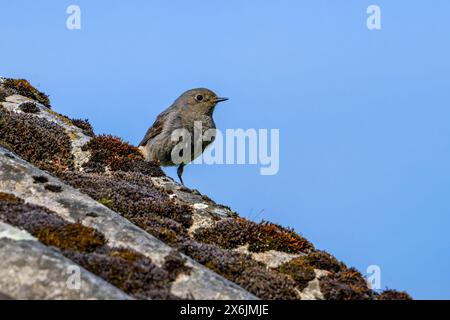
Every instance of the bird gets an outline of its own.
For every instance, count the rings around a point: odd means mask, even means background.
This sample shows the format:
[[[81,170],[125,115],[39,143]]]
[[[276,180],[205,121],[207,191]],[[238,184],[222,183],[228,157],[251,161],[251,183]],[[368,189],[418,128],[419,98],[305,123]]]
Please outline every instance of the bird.
[[[157,161],[160,165],[165,167],[172,166],[178,166],[177,173],[179,179],[182,185],[185,185],[182,178],[184,167],[203,153],[206,148],[214,141],[214,136],[208,141],[201,141],[202,145],[195,149],[195,143],[192,138],[190,142],[191,152],[190,157],[184,157],[181,163],[175,163],[172,158],[172,151],[179,141],[173,141],[172,134],[176,129],[185,129],[189,133],[191,137],[194,137],[194,124],[201,122],[203,135],[209,129],[216,130],[216,125],[213,118],[213,114],[216,106],[220,103],[229,100],[228,98],[220,97],[211,90],[204,88],[195,88],[187,91],[177,98],[171,106],[158,115],[152,126],[148,129],[144,137],[140,143],[139,148],[147,161]]]

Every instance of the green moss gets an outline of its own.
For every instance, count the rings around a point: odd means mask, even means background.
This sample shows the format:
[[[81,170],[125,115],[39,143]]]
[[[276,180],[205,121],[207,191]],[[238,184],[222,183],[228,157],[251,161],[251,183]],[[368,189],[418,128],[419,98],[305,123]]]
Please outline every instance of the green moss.
[[[102,199],[98,200],[98,202],[107,207],[111,207],[113,205],[113,201],[109,199],[105,198],[100,198]]]
[[[24,96],[37,101],[45,106],[50,108],[50,102],[49,98],[46,94],[41,92],[31,85],[27,80],[21,79],[5,79],[3,83],[3,88],[4,86],[5,91],[9,91],[9,92]]]

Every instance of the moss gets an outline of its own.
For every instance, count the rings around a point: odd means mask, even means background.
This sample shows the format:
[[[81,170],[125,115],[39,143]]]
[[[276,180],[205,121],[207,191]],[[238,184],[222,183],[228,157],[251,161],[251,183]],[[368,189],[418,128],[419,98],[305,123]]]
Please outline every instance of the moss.
[[[73,168],[73,156],[71,152],[71,142],[63,128],[54,123],[48,121],[28,114],[19,114],[0,109],[0,144],[16,153],[24,159],[42,169],[54,172],[64,171]]]
[[[372,300],[375,296],[374,292],[368,288],[366,280],[356,269],[352,268],[338,272],[333,272],[320,280],[320,287],[325,299],[330,300]]]
[[[112,200],[105,198],[100,198],[102,199],[98,200],[98,202],[107,207],[111,207],[113,204]]]
[[[90,124],[88,119],[83,120],[81,119],[72,119],[72,124],[81,129],[82,129],[84,134],[90,137],[94,137],[95,135],[92,125]]]
[[[23,102],[25,103],[21,103],[18,108],[23,112],[28,113],[39,113],[40,111],[39,107],[33,102]]]
[[[91,158],[84,166],[86,170],[97,172],[104,172],[107,168],[112,171],[139,172],[147,175],[156,176],[163,176],[164,174],[156,163],[145,161],[142,154],[139,149],[121,140],[120,138],[109,135],[101,135],[90,140],[83,148],[84,151],[91,151]]]
[[[94,212],[88,212],[87,214],[86,212],[86,217],[95,218],[99,217],[98,216],[98,214]]]
[[[159,192],[152,183],[151,178],[137,173],[113,172],[107,175],[96,173],[66,172],[60,176],[65,181],[82,192],[101,202],[141,227],[148,225],[151,229],[156,222],[151,216],[170,219],[182,225],[183,228],[189,228],[192,224],[192,207],[177,204],[165,194]]]
[[[295,284],[291,279],[284,275],[275,273],[259,267],[246,268],[236,280],[237,284],[247,289],[248,291],[253,293],[257,296],[267,300],[295,300],[299,298],[295,286]]]
[[[28,114],[15,114],[0,106],[0,143],[40,168],[51,171],[66,182],[122,215],[133,223],[228,279],[238,284],[263,299],[296,299],[298,293],[313,276],[314,269],[328,270],[330,274],[320,280],[321,289],[327,299],[389,299],[407,297],[400,293],[388,290],[378,295],[368,288],[362,275],[354,269],[350,269],[327,253],[314,250],[313,245],[292,230],[268,222],[256,223],[235,216],[217,221],[214,227],[197,230],[193,237],[199,242],[191,240],[187,232],[192,223],[192,209],[188,206],[178,204],[169,197],[169,192],[154,185],[151,176],[164,176],[157,164],[145,162],[138,149],[113,136],[96,136],[83,148],[93,155],[84,168],[86,172],[74,172],[70,138],[61,126]],[[43,242],[59,248],[70,259],[135,297],[159,299],[176,298],[170,294],[170,283],[181,273],[189,273],[190,269],[185,264],[185,259],[175,251],[166,257],[163,268],[159,268],[151,260],[137,252],[123,248],[110,248],[101,233],[78,224],[70,224],[46,209],[27,204],[12,195],[0,193],[0,219],[29,231]],[[241,245],[248,245],[250,252],[261,252],[274,250],[305,255],[273,270],[258,262],[249,255],[231,251]],[[88,121],[70,119],[64,116],[54,113],[67,124],[79,126],[85,133],[94,134]],[[32,179],[57,192],[43,175]],[[85,215],[94,218],[98,215],[93,212]],[[183,190],[198,195],[196,191]],[[212,201],[203,195],[204,201]]]
[[[249,250],[255,252],[261,252],[271,250],[280,251],[290,253],[295,253],[308,252],[313,249],[312,244],[305,239],[294,232],[293,230],[285,228],[275,224],[266,222],[261,222],[253,233],[253,238],[249,243]]]
[[[302,290],[308,286],[309,281],[314,280],[316,275],[315,276],[314,268],[310,265],[301,257],[292,260],[280,266],[278,269],[281,273],[289,275],[296,283],[299,289]]]
[[[37,101],[50,109],[50,102],[49,98],[46,94],[41,92],[31,85],[27,80],[21,79],[5,79],[2,84],[6,92],[8,92],[11,94],[16,94],[24,96]]]
[[[62,186],[58,185],[51,184],[47,184],[46,186],[45,184],[45,189],[51,192],[56,193],[61,193],[63,190]]]
[[[0,87],[0,103],[2,102],[6,102],[6,98],[7,96],[6,92]]]
[[[134,297],[140,299],[178,299],[170,291],[171,282],[175,279],[177,274],[189,271],[182,258],[174,255],[169,255],[166,260],[165,265],[168,269],[158,267],[150,259],[135,251],[124,248],[112,248],[107,245],[104,235],[92,228],[84,226],[79,223],[69,223],[47,209],[42,207],[26,204],[21,200],[6,194],[0,194],[0,219],[14,226],[27,230],[44,244],[58,248],[66,257]]]
[[[23,201],[15,196],[11,194],[7,193],[0,192],[0,201],[2,202],[18,204],[16,203],[22,203]]]
[[[376,296],[376,300],[413,300],[411,296],[405,292],[398,291],[389,289],[387,289],[385,290]]]
[[[86,227],[78,223],[73,224],[65,224],[61,226],[53,227],[44,227],[36,229],[32,234],[43,243],[47,245],[56,247],[62,250],[70,250],[80,252],[92,252],[106,244],[104,236],[94,229],[89,227]]]
[[[331,255],[324,251],[315,251],[299,258],[301,260],[306,264],[316,269],[324,270],[332,272],[338,272],[342,270],[346,270],[346,266],[341,262]]]
[[[131,263],[134,263],[146,257],[141,254],[136,252],[128,249],[120,248],[113,248],[112,250],[111,248],[109,255],[112,257],[117,257],[127,261]]]
[[[263,299],[297,299],[295,282],[288,277],[273,270],[269,270],[265,265],[254,260],[248,255],[219,248],[213,245],[201,244],[189,239],[186,239],[177,246],[179,250],[205,266],[229,280],[240,285],[245,289]]]
[[[44,176],[34,176],[32,177],[35,184],[43,184],[48,182],[50,180]]]
[[[88,270],[96,274],[118,288],[138,299],[175,299],[179,298],[170,293],[170,288],[169,273],[165,270],[156,266],[150,259],[146,257],[133,252],[127,252],[127,249],[122,249],[122,253],[118,254],[117,249],[112,249],[105,248],[89,254],[71,251],[65,253],[71,260]]]
[[[183,257],[182,257],[180,253],[174,250],[173,250],[165,257],[164,262],[164,269],[168,271],[169,275],[171,281],[175,281],[179,274],[190,274],[192,268],[186,266],[186,263],[187,259]]]
[[[291,230],[271,223],[266,222],[258,223],[252,222],[242,218],[230,218],[223,219],[216,223],[214,227],[210,228],[204,228],[197,230],[194,236],[195,239],[204,243],[215,244],[227,249],[236,248],[239,246],[248,244],[250,252],[264,252],[270,250],[275,250],[290,253],[306,253],[311,251],[314,247],[308,241]]]

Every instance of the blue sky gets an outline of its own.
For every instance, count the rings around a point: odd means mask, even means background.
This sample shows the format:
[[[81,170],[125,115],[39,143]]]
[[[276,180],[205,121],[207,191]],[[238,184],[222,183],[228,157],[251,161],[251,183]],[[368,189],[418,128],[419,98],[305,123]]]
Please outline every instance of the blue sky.
[[[380,265],[382,286],[409,291],[415,298],[450,299],[450,196],[450,78],[450,23],[448,18],[450,2],[446,0],[422,1],[339,0],[281,1],[232,0],[226,1],[1,1],[0,75],[26,78],[50,95],[55,110],[75,118],[89,118],[98,133],[113,133],[136,145],[158,113],[165,109],[181,92],[194,87],[204,86],[232,99],[216,109],[215,117],[218,128],[280,128],[280,172],[274,176],[260,176],[258,166],[240,165],[208,166],[193,165],[185,169],[184,179],[186,184],[233,208],[243,216],[256,220],[264,219],[292,227],[313,242],[364,273],[368,265]],[[380,5],[382,14],[382,30],[370,32],[366,26],[366,9],[371,4]],[[82,30],[71,31],[66,28],[66,8],[71,4],[80,5],[82,15]],[[167,169],[168,174],[175,176],[175,170]]]

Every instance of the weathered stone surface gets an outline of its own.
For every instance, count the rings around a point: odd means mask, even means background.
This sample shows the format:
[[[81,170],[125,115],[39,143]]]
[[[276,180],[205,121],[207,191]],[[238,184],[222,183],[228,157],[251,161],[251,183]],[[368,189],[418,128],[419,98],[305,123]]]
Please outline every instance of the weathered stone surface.
[[[24,231],[0,222],[0,287],[4,298],[25,299],[131,299],[126,294],[82,268],[79,268],[81,281],[79,287],[75,287],[68,285],[74,263],[55,250],[40,243]]]
[[[49,209],[70,222],[80,222],[84,225],[95,228],[104,234],[111,246],[129,248],[147,256],[158,265],[162,265],[166,256],[172,251],[170,247],[134,225],[116,213],[43,171],[36,168],[29,164],[10,152],[0,146],[0,191],[12,194],[22,199],[26,199],[27,203],[38,205]],[[173,289],[175,295],[185,298],[192,297],[196,299],[255,299],[255,297],[235,284],[228,281],[189,258],[186,264],[193,269],[189,276],[185,275],[175,282]],[[61,192],[53,193],[47,190],[44,184],[38,184],[34,182],[33,176],[46,177],[47,184],[62,186]]]

